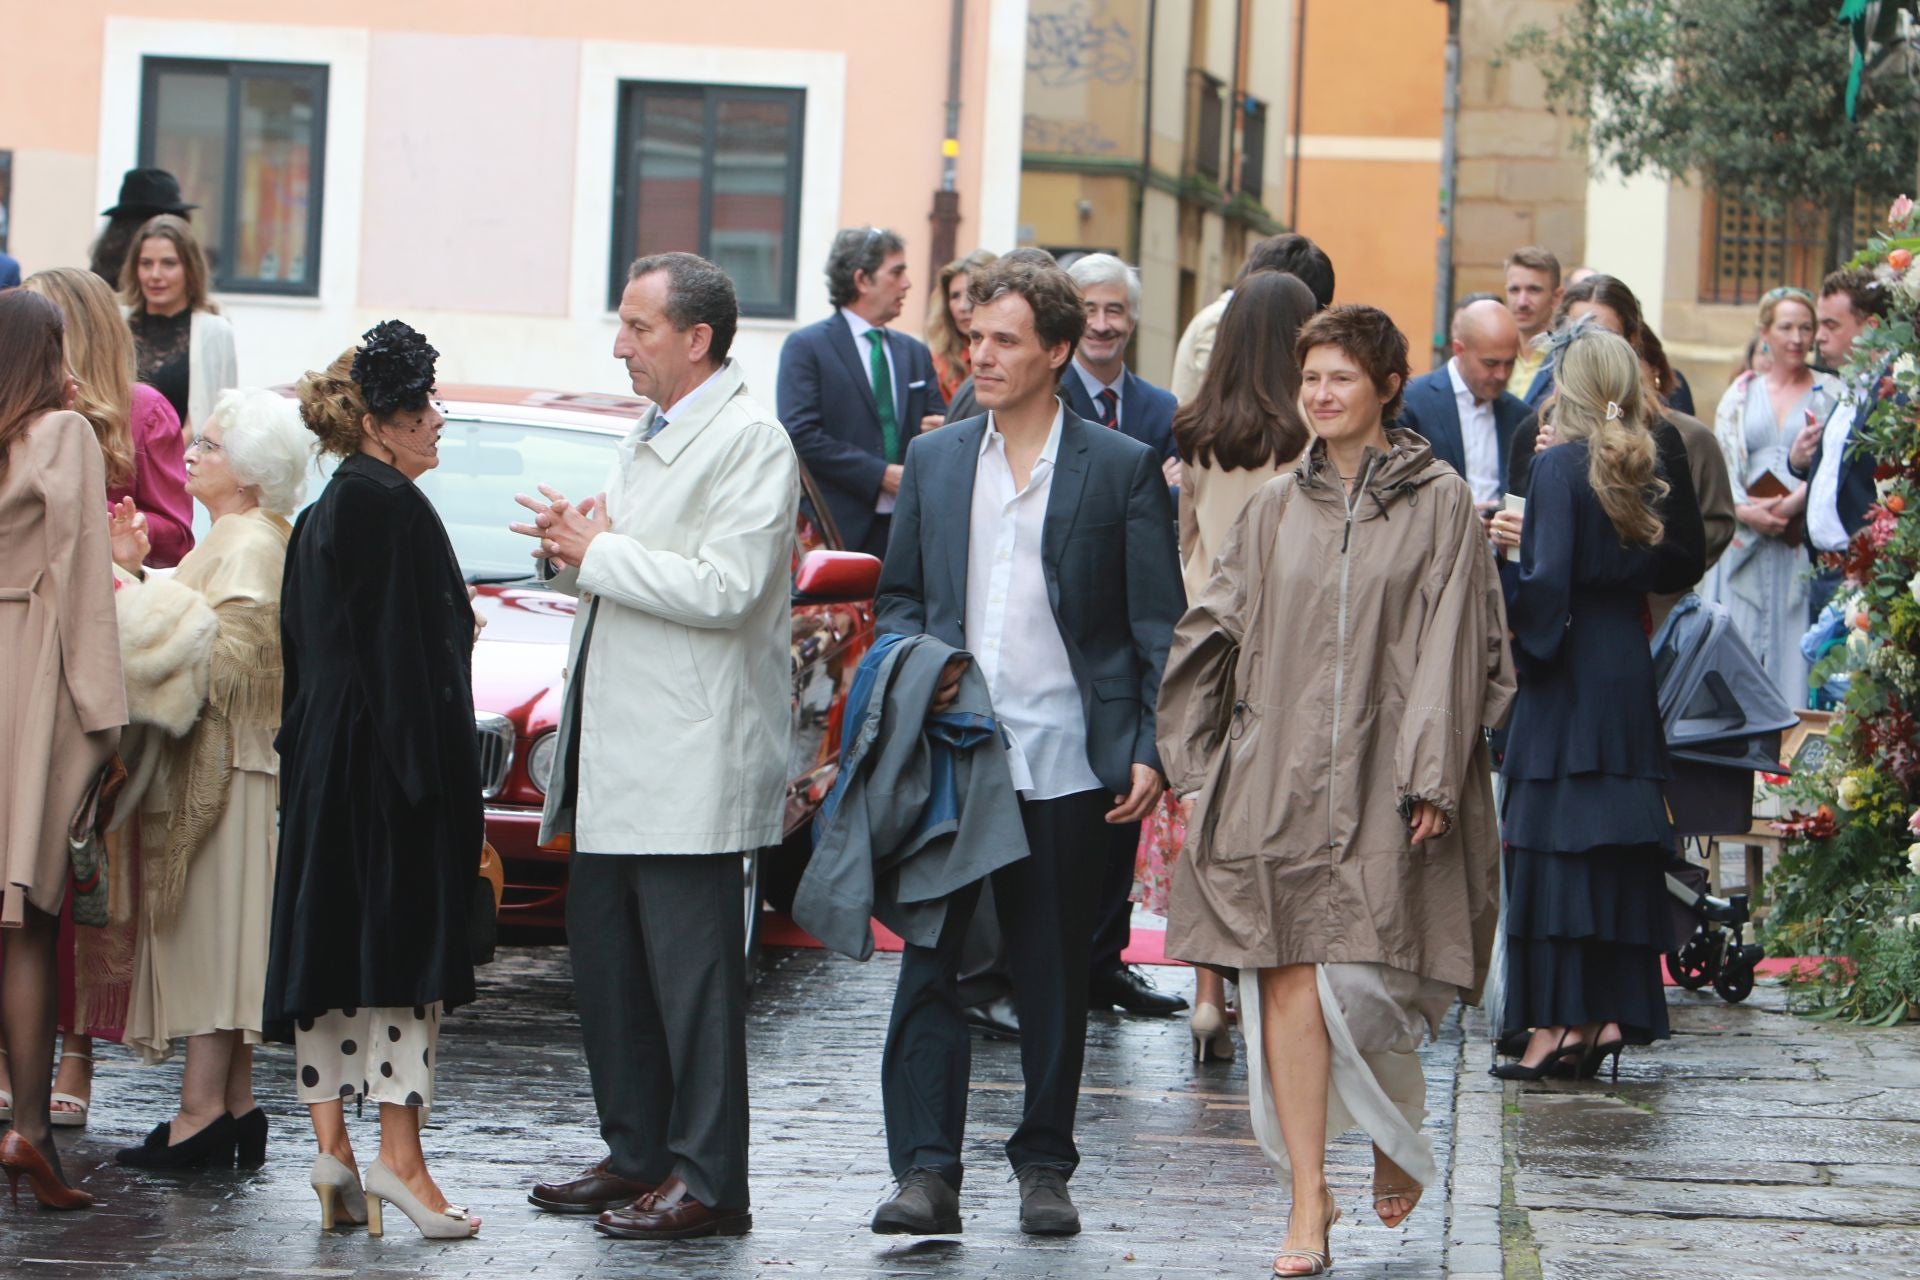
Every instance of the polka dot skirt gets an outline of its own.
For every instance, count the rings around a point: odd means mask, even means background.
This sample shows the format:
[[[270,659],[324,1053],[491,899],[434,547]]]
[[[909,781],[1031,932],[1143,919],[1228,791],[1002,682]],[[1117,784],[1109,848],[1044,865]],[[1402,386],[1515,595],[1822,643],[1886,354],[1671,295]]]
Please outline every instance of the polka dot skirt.
[[[298,1102],[309,1104],[365,1096],[370,1102],[429,1107],[433,1096],[433,1071],[441,1006],[437,1003],[409,1008],[350,1008],[296,1021],[295,1032]]]

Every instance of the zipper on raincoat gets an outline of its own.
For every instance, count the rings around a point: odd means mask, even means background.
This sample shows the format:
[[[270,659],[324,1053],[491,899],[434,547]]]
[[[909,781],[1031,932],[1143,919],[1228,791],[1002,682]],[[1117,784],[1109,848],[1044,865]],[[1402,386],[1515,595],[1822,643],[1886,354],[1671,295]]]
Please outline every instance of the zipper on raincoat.
[[[1329,851],[1333,850],[1335,830],[1334,804],[1336,773],[1338,766],[1345,663],[1351,560],[1349,552],[1356,510],[1355,493],[1365,494],[1375,461],[1371,456],[1354,491],[1342,488],[1345,518],[1341,551],[1341,568],[1337,615],[1337,642],[1333,697],[1333,722],[1331,740],[1332,759],[1329,767],[1327,807],[1328,811]]]

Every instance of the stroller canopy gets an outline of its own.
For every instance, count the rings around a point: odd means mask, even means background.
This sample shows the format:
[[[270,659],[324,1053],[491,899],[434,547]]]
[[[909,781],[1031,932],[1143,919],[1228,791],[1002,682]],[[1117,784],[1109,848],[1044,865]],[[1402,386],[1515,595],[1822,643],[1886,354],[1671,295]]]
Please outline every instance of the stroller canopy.
[[[1671,754],[1679,758],[1745,769],[1778,771],[1778,734],[1798,723],[1798,717],[1781,697],[1772,680],[1736,632],[1726,607],[1689,596],[1677,605],[1652,641],[1660,713]]]

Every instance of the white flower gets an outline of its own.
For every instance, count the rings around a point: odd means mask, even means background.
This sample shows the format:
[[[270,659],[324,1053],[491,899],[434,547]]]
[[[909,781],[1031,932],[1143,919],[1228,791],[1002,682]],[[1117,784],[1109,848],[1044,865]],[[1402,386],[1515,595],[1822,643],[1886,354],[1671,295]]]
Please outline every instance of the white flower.
[[[1920,264],[1916,264],[1908,270],[1900,285],[1912,300],[1920,303]]]
[[[1836,790],[1836,802],[1841,809],[1850,811],[1856,808],[1864,798],[1864,787],[1858,778],[1850,774],[1841,779]]]
[[[1907,856],[1911,872],[1915,875],[1920,875],[1920,841],[1909,845],[1907,852]]]
[[[1873,641],[1867,633],[1849,628],[1846,641],[1846,648],[1849,658],[1859,663],[1864,663],[1871,657],[1873,650]]]
[[[1909,592],[1916,602],[1920,602],[1920,571],[1916,573],[1909,583]]]

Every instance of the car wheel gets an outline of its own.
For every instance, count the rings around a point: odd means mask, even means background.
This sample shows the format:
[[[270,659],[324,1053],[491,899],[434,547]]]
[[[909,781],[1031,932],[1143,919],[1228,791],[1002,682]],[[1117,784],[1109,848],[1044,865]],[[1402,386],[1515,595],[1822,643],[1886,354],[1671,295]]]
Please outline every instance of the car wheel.
[[[743,907],[745,919],[745,964],[746,986],[750,989],[757,983],[761,914],[761,869],[764,850],[753,850],[742,855],[743,893]]]

